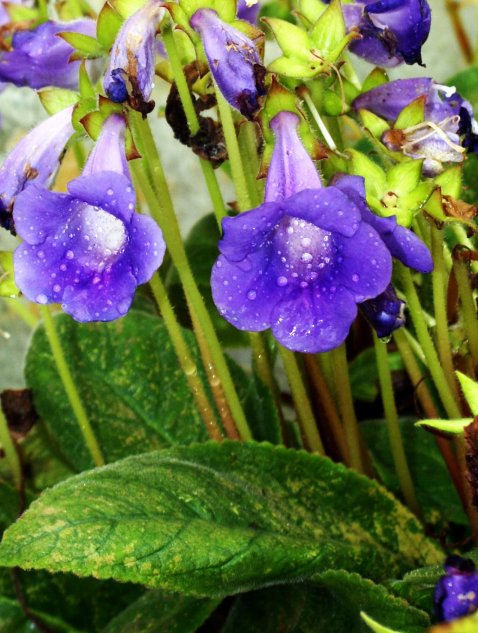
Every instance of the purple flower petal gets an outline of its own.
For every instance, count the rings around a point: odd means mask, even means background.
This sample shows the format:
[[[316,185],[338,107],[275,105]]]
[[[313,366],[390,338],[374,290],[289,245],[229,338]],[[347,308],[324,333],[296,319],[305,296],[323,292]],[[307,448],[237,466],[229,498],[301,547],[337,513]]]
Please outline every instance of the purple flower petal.
[[[478,610],[478,573],[473,562],[458,556],[449,556],[445,564],[446,575],[442,576],[436,585],[434,597],[436,615],[438,620],[448,622],[475,612]]]
[[[73,134],[73,127],[71,122],[72,108],[71,107],[57,113],[38,125],[20,141],[7,156],[0,169],[0,220],[3,227],[12,229],[11,213],[16,196],[33,182],[40,185],[47,184],[50,178],[59,166],[59,158],[69,137]]]
[[[362,94],[354,100],[352,105],[355,110],[366,109],[383,118],[390,121],[395,121],[403,109],[420,96],[429,95],[434,81],[430,78],[424,77],[410,79],[401,79],[385,83],[374,88]]]
[[[381,293],[374,298],[368,300],[362,303],[358,306],[361,313],[374,328],[379,338],[384,338],[388,337],[397,329],[403,326],[405,322],[404,311],[405,303],[398,298],[392,285],[390,284],[383,293]]]
[[[309,288],[285,299],[276,305],[272,317],[272,331],[277,340],[290,350],[306,353],[318,353],[328,351],[337,347],[343,343],[357,314],[357,307],[350,293],[339,285],[334,292],[329,288],[324,291],[313,288]]]
[[[246,118],[253,119],[260,108],[260,99],[265,93],[264,79],[265,70],[254,42],[241,32],[222,21],[213,9],[200,9],[195,12],[190,21],[191,26],[200,33],[210,70],[219,89],[230,105],[241,112]]]
[[[131,270],[138,284],[146,283],[151,278],[158,267],[158,261],[162,262],[165,251],[165,245],[161,230],[156,223],[151,217],[139,215],[135,213],[132,218],[130,223],[129,244],[131,252],[137,254],[130,259]]]
[[[135,209],[136,196],[130,180],[121,174],[113,172],[102,171],[97,173],[81,176],[68,184],[68,190],[71,195],[95,207],[101,207],[105,209],[114,216],[125,222],[130,221]]]
[[[288,197],[305,189],[320,189],[321,181],[314,164],[300,140],[297,131],[299,117],[292,112],[284,111],[276,115],[269,124],[275,135],[275,143],[267,177],[265,196],[265,201],[277,201]]]
[[[237,9],[237,15],[238,19],[244,20],[256,26],[260,7],[259,1],[249,6],[245,0],[238,0]]]
[[[51,86],[73,89],[78,89],[79,61],[69,62],[69,58],[73,52],[73,47],[60,37],[57,33],[66,32],[74,32],[95,37],[96,29],[95,21],[90,19],[82,19],[73,22],[63,23],[49,21],[42,24],[32,31],[20,31],[14,34],[12,41],[12,51],[0,53],[0,81],[12,83],[17,86],[28,86],[35,89]]]
[[[148,2],[125,21],[117,36],[113,46],[108,67],[104,79],[104,88],[107,95],[112,101],[119,102],[128,101],[131,107],[146,115],[154,108],[154,102],[149,102],[154,82],[156,46],[155,41],[157,27],[166,11],[159,0],[148,0]]]
[[[83,169],[82,175],[85,176],[96,172],[105,171],[116,172],[124,175],[130,178],[130,174],[125,151],[125,138],[126,124],[123,116],[119,114],[112,114],[104,123],[99,137]]]

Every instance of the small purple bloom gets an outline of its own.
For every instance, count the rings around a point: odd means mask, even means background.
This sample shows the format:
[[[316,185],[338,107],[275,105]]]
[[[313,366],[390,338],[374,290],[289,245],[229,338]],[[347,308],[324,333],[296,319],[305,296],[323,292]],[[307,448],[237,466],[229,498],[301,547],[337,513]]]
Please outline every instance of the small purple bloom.
[[[426,248],[414,234],[396,224],[396,218],[380,218],[371,213],[366,204],[363,178],[353,176],[338,177],[332,186],[323,188],[312,161],[303,148],[297,134],[298,116],[289,112],[281,112],[270,122],[276,138],[266,186],[266,202],[255,209],[223,220],[224,235],[219,244],[220,255],[212,271],[211,285],[214,300],[221,314],[238,329],[258,331],[270,328],[279,342],[289,349],[310,353],[322,352],[335,348],[343,342],[357,313],[357,305],[374,298],[388,289],[392,270],[392,255],[419,270],[430,270],[432,266],[431,256]]]
[[[359,305],[360,312],[374,328],[380,338],[384,338],[388,337],[397,329],[403,326],[405,322],[404,311],[405,303],[398,298],[392,285],[390,283],[385,291],[374,298],[366,301]]]
[[[437,84],[430,78],[398,79],[397,80],[383,84],[361,95],[353,101],[354,110],[365,109],[391,122],[395,121],[402,110],[415,100],[421,97],[425,100],[424,111],[425,118],[424,122],[403,130],[393,130],[386,132],[382,138],[383,142],[393,151],[402,151],[405,155],[417,159],[424,159],[424,174],[432,176],[443,170],[442,162],[463,162],[466,150],[478,153],[478,125],[474,118],[471,104],[460,96],[455,89]]]
[[[237,9],[237,15],[238,19],[244,20],[256,26],[260,7],[260,5],[258,0],[252,3],[247,0],[238,0]]]
[[[429,34],[431,22],[431,12],[427,0],[364,0],[351,4],[344,4],[343,11],[348,32],[355,29],[361,35],[361,39],[355,40],[350,44],[350,51],[372,63],[383,66],[395,66],[404,62],[408,64],[422,63],[421,54],[421,48]]]
[[[151,218],[135,213],[135,194],[128,173],[125,169],[124,142],[125,123],[121,115],[112,115],[107,121],[81,176],[68,184],[68,194],[55,193],[33,184],[18,197],[14,209],[15,224],[19,235],[25,240],[16,250],[14,256],[15,280],[22,292],[31,300],[41,304],[61,303],[64,310],[78,321],[108,321],[121,317],[129,310],[137,286],[149,280],[162,261],[165,247],[160,229]]]
[[[74,32],[95,37],[96,23],[90,19],[82,19],[73,22],[63,23],[49,21],[42,24],[33,30],[18,31],[12,37],[12,50],[0,53],[0,81],[12,83],[17,86],[28,86],[35,89],[39,89],[48,86],[54,86],[69,89],[77,89],[80,61],[69,62],[70,57],[73,52],[74,48],[57,34],[64,32]]]
[[[23,138],[7,156],[0,168],[0,225],[9,230],[14,230],[12,211],[16,197],[25,189],[33,183],[40,185],[47,185],[49,180],[59,165],[59,158],[68,140],[74,131],[71,120],[73,108],[69,107],[55,114],[37,126]]]
[[[254,42],[241,32],[221,20],[215,11],[208,9],[200,9],[195,12],[190,21],[191,26],[201,35],[204,48],[209,64],[210,70],[221,93],[231,106],[238,110],[248,119],[253,119],[261,107],[260,98],[266,94],[264,82],[265,70]]]
[[[439,621],[450,621],[473,613],[478,610],[478,572],[473,561],[453,555],[448,557],[444,567],[446,575],[441,577],[436,585],[434,599],[436,616]]]
[[[120,30],[113,46],[108,67],[104,79],[104,88],[107,95],[111,100],[120,103],[128,100],[131,107],[146,115],[154,109],[154,102],[149,100],[154,84],[156,46],[155,41],[157,28],[164,14],[165,10],[159,0],[149,0],[146,4],[127,19]]]

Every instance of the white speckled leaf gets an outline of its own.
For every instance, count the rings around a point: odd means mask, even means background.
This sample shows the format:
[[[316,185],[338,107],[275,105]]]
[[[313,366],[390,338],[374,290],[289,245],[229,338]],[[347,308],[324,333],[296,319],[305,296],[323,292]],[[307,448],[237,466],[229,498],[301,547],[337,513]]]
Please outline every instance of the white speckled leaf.
[[[343,568],[373,579],[396,576],[416,566],[436,563],[441,557],[440,550],[426,538],[415,518],[379,485],[324,458],[265,444],[226,442],[222,444],[209,443],[135,456],[109,466],[77,475],[46,491],[15,524],[7,530],[0,548],[0,565],[39,568],[134,582],[189,594],[208,596],[225,595],[278,582],[298,580],[331,568]]]

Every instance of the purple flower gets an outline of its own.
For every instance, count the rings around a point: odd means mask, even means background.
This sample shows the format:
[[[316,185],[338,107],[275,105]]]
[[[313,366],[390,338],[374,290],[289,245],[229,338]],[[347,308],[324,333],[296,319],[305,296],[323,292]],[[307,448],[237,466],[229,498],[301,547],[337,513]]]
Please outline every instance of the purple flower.
[[[215,11],[208,9],[200,9],[195,12],[190,21],[191,26],[201,35],[204,48],[209,64],[210,70],[219,89],[224,97],[232,107],[238,110],[248,119],[253,119],[261,106],[260,99],[266,93],[264,83],[265,71],[254,42],[241,32],[221,20]]]
[[[135,213],[135,195],[128,173],[125,169],[124,142],[125,123],[121,115],[112,115],[107,121],[81,176],[68,184],[68,194],[55,193],[33,184],[18,197],[14,209],[15,225],[24,242],[15,250],[14,261],[15,280],[22,292],[31,300],[42,304],[61,303],[64,310],[79,321],[108,321],[123,316],[129,309],[137,286],[149,280],[162,261],[165,248],[161,232],[152,218]]]
[[[259,0],[252,4],[246,0],[238,0],[237,9],[237,15],[238,19],[244,20],[254,25],[257,24],[257,20],[260,8]]]
[[[384,338],[388,337],[397,329],[403,326],[405,322],[404,311],[405,303],[398,298],[392,285],[390,283],[385,291],[374,298],[366,301],[359,305],[360,312],[374,328],[380,338]]]
[[[431,12],[427,0],[364,0],[351,4],[343,4],[343,12],[348,32],[353,29],[360,33],[361,39],[353,41],[350,45],[350,51],[372,63],[383,66],[395,66],[404,62],[408,64],[422,63],[421,54],[421,48],[429,34],[431,22]]]
[[[68,140],[74,131],[71,121],[73,107],[69,107],[55,114],[37,126],[21,140],[7,156],[0,168],[0,225],[9,230],[14,230],[12,215],[12,211],[16,196],[33,183],[40,185],[47,185],[50,178],[59,166],[59,158]]]
[[[388,289],[392,270],[392,255],[419,270],[430,270],[432,266],[430,253],[412,232],[397,225],[395,218],[380,218],[373,215],[366,205],[363,178],[346,175],[336,179],[334,185],[323,188],[314,166],[304,149],[297,134],[298,116],[290,112],[281,112],[270,122],[276,138],[266,185],[266,202],[255,209],[223,220],[223,239],[219,242],[220,255],[213,268],[211,282],[213,297],[220,313],[238,329],[260,331],[269,328],[280,343],[292,350],[311,353],[329,351],[343,342],[357,313],[357,305],[376,297]]]
[[[478,153],[478,125],[473,116],[472,106],[457,93],[455,89],[437,84],[430,78],[399,79],[383,84],[361,95],[353,101],[354,110],[366,109],[387,120],[393,122],[404,108],[421,96],[424,100],[424,114],[425,120],[421,123],[406,129],[396,129],[385,132],[381,140],[393,151],[402,151],[405,155],[418,159],[424,159],[424,174],[432,176],[442,171],[442,162],[463,162],[466,150]]]
[[[434,600],[436,616],[439,621],[450,621],[473,613],[478,610],[478,572],[473,561],[456,556],[448,556],[444,567],[446,574],[440,578],[435,588]]]
[[[131,107],[146,115],[154,109],[154,102],[149,100],[154,83],[156,46],[155,41],[158,25],[164,14],[165,10],[159,0],[149,0],[146,4],[127,19],[124,23],[117,36],[111,52],[110,60],[104,79],[104,88],[107,95],[111,100],[120,103],[128,100]]]
[[[90,19],[82,19],[73,22],[63,23],[49,21],[42,24],[33,30],[18,31],[13,35],[12,44],[12,50],[0,54],[0,81],[12,83],[17,86],[28,86],[35,89],[51,86],[73,89],[78,89],[79,61],[69,62],[69,58],[73,52],[73,47],[60,37],[57,33],[66,32],[75,32],[95,37],[96,23]]]

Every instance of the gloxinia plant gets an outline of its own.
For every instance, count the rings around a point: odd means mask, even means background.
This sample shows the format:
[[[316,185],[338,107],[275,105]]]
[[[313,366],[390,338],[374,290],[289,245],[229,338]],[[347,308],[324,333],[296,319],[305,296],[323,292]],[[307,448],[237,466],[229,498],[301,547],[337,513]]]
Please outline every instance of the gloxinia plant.
[[[465,616],[478,610],[478,573],[474,561],[454,555],[447,558],[444,567],[446,574],[440,578],[435,588],[434,598],[437,617],[440,621],[450,621]]]
[[[115,40],[104,79],[104,88],[107,95],[112,101],[120,103],[127,101],[133,108],[147,115],[154,107],[154,102],[149,102],[154,83],[154,66],[156,54],[156,32],[160,21],[165,11],[160,0],[149,0],[145,4],[128,18],[122,26]]]
[[[261,97],[265,96],[265,69],[255,44],[250,38],[235,28],[221,20],[215,10],[203,8],[195,12],[190,21],[191,26],[201,35],[202,41],[211,72],[218,87],[224,97],[232,107],[238,110],[248,119],[253,119],[259,110]]]
[[[67,23],[49,21],[44,23],[32,30],[21,30],[14,33],[12,40],[11,50],[0,52],[0,82],[12,83],[17,86],[28,86],[35,89],[51,86],[70,89],[77,89],[80,61],[69,61],[75,49],[66,41],[60,37],[61,32],[76,33],[94,37],[96,26],[92,19],[82,19]]]
[[[27,297],[41,304],[61,303],[64,310],[79,321],[108,321],[124,315],[129,310],[137,286],[148,281],[161,264],[165,249],[161,231],[152,219],[135,213],[136,198],[128,172],[124,147],[125,121],[120,115],[112,115],[105,124],[101,135],[80,177],[69,183],[67,194],[56,193],[34,184],[17,197],[14,209],[15,226],[18,234],[24,241],[17,249],[14,256],[15,276],[18,286]]]
[[[60,157],[68,140],[73,135],[73,126],[71,120],[73,107],[70,107],[60,111],[37,126],[19,142],[16,146],[8,155],[0,168],[0,222],[4,228],[15,231],[12,215],[13,206],[17,196],[25,189],[33,183],[41,186],[46,185],[58,167]]]
[[[363,0],[344,5],[343,10],[347,29],[357,31],[361,37],[351,43],[350,50],[357,55],[376,65],[391,67],[404,63],[411,64],[422,63],[421,49],[428,37],[431,23],[431,12],[427,0]]]
[[[301,145],[296,131],[298,116],[289,112],[281,112],[270,123],[277,138],[266,184],[265,203],[255,209],[223,221],[224,236],[219,245],[221,254],[213,269],[211,283],[214,300],[221,314],[237,328],[258,331],[270,328],[279,342],[289,349],[310,353],[324,352],[336,347],[343,342],[357,313],[356,305],[375,298],[386,290],[390,283],[392,268],[391,254],[421,272],[430,272],[433,266],[429,251],[411,232],[397,225],[395,217],[381,218],[373,215],[366,205],[363,178],[339,175],[331,187],[322,187],[312,162]]]
[[[478,127],[471,104],[460,96],[455,89],[437,84],[430,78],[423,77],[414,79],[401,79],[385,83],[362,94],[354,100],[353,105],[356,110],[365,109],[391,122],[395,121],[403,110],[418,99],[423,100],[423,121],[404,129],[396,129],[385,132],[382,137],[383,142],[393,151],[401,151],[406,155],[416,159],[424,159],[424,172],[429,175],[434,175],[443,170],[443,163],[451,162],[460,163],[464,161],[466,151],[476,152],[478,147]]]

